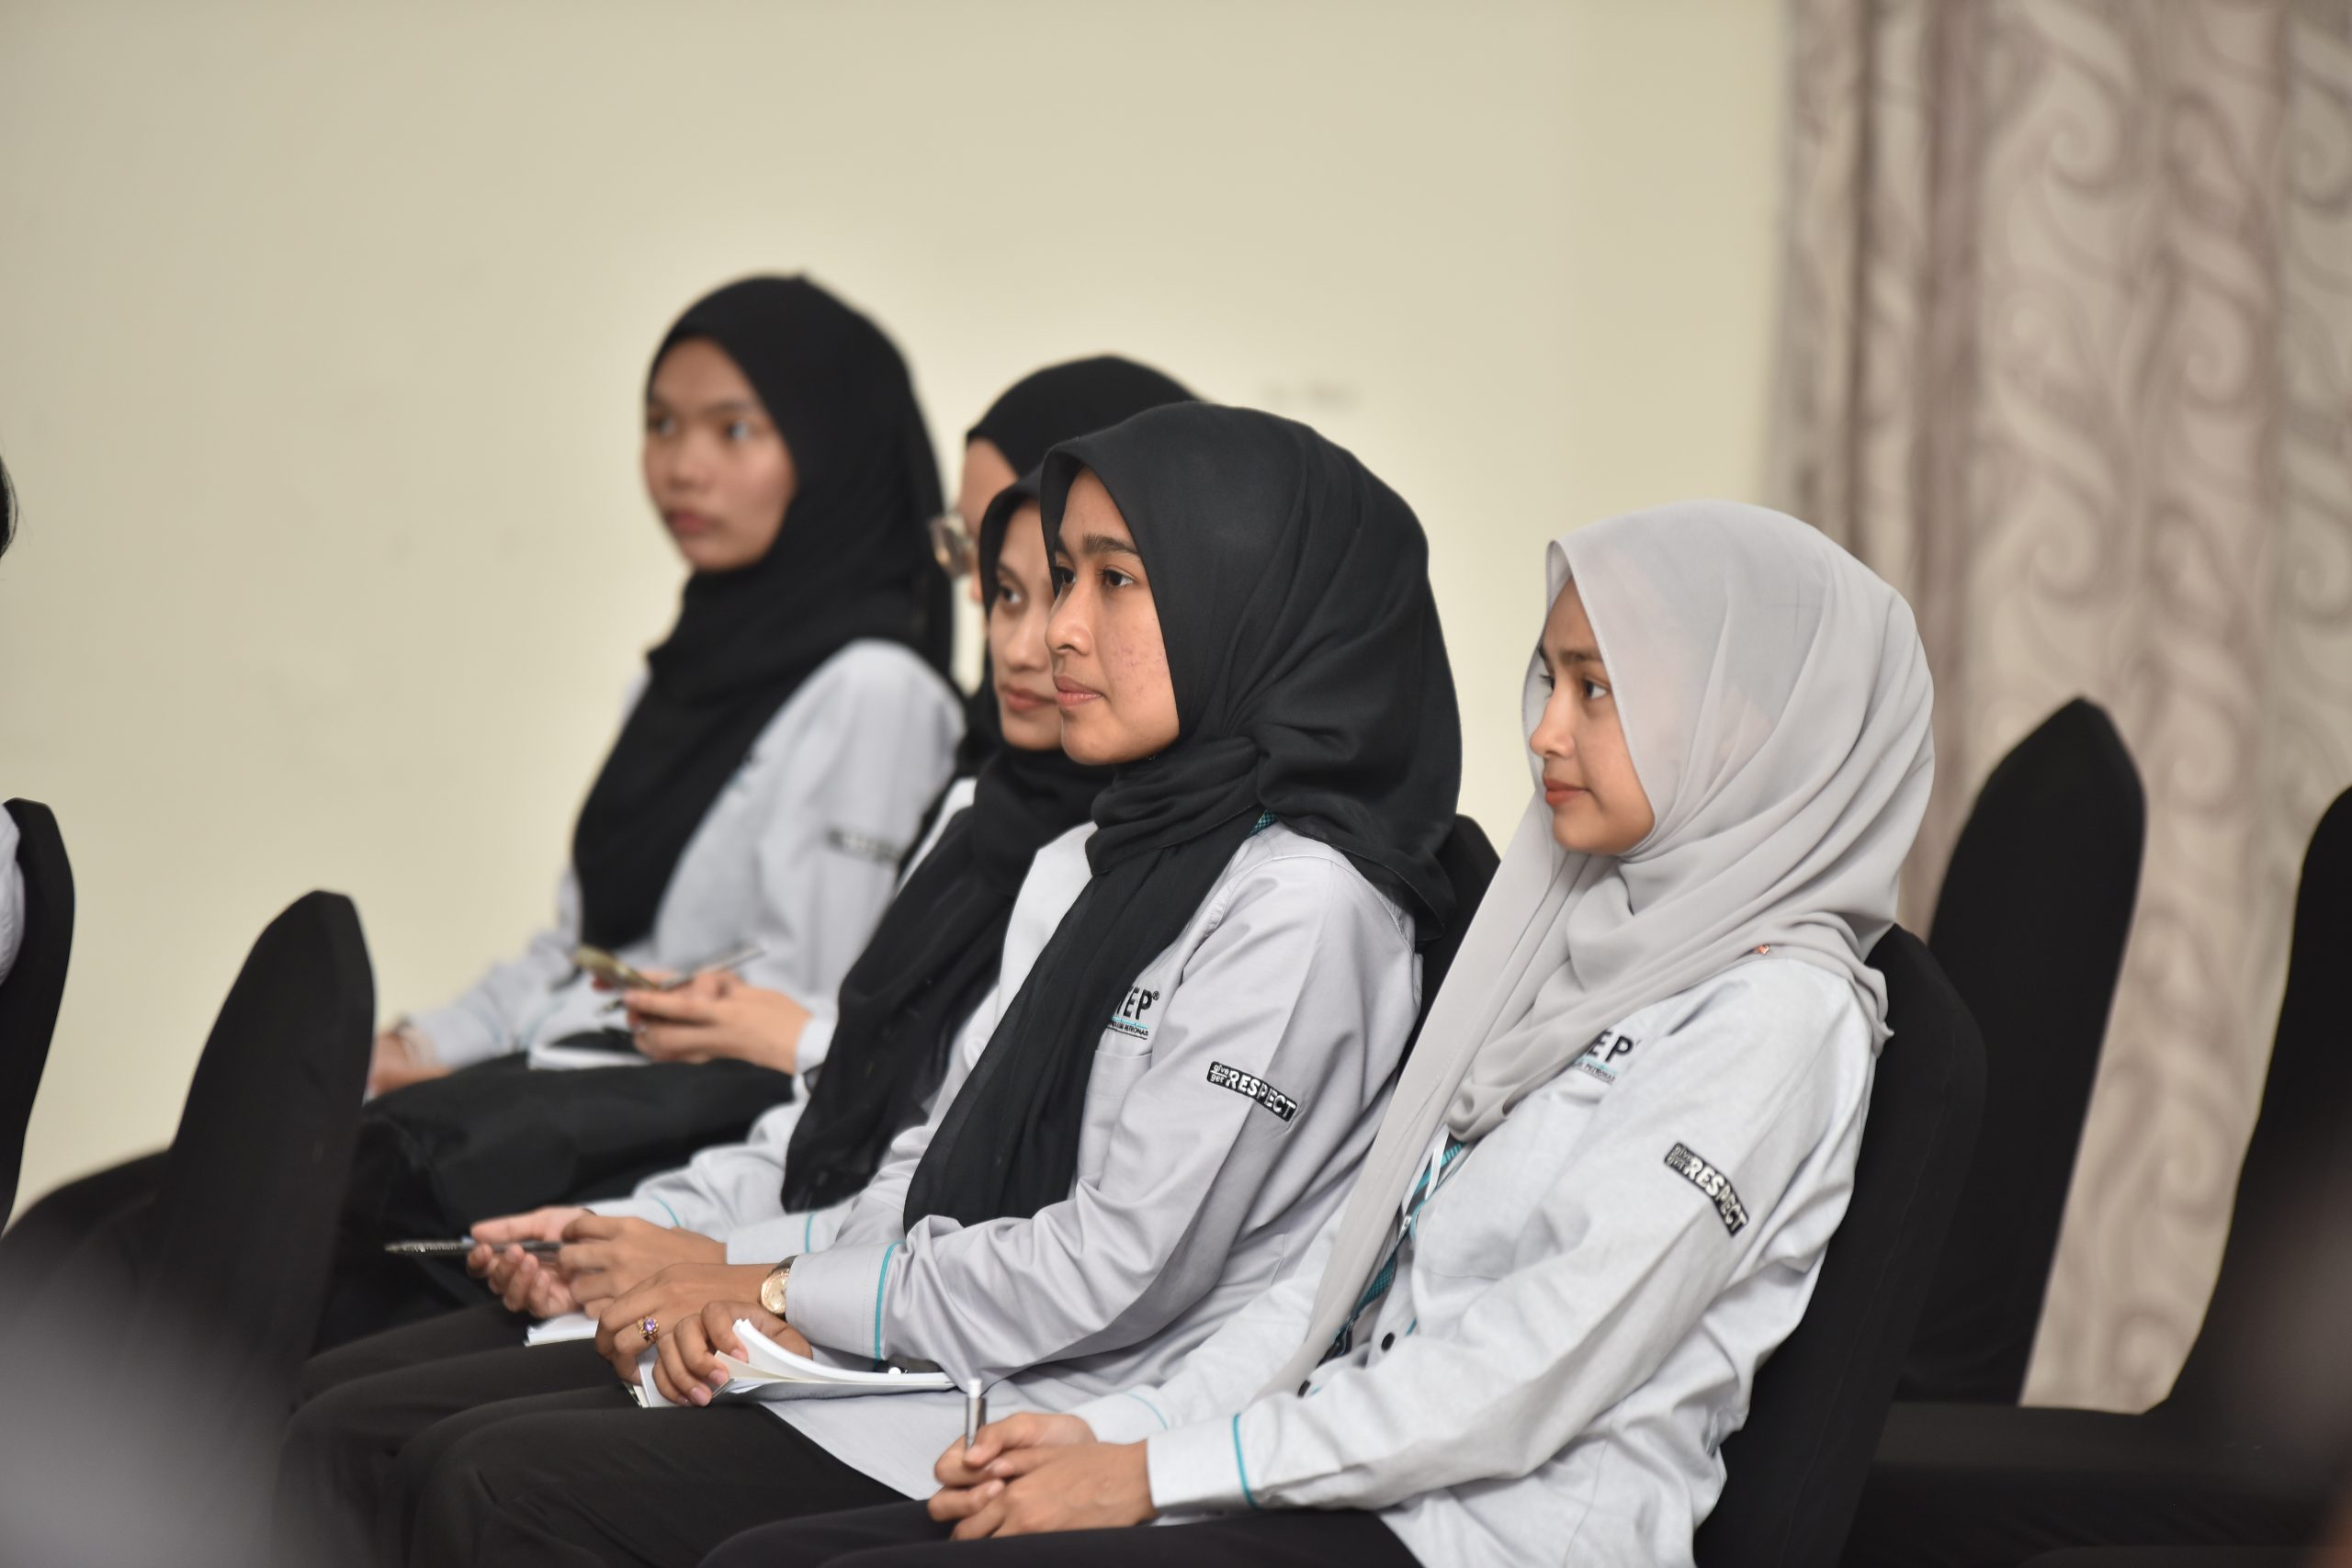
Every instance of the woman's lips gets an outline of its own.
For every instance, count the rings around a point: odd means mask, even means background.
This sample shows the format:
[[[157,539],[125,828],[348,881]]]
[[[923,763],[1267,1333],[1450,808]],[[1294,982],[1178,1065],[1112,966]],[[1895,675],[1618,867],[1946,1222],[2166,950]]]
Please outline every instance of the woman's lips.
[[[1085,704],[1101,699],[1101,694],[1073,681],[1057,677],[1056,681],[1057,700],[1061,709],[1067,713]]]
[[[696,536],[708,533],[716,526],[715,520],[706,514],[684,509],[663,512],[662,517],[666,526],[676,536]]]
[[[1547,782],[1544,787],[1544,797],[1548,805],[1555,808],[1566,803],[1574,797],[1589,793],[1580,786],[1551,784]]]
[[[1055,705],[1057,699],[1056,695],[1038,694],[1008,684],[1000,684],[997,689],[1000,702],[1012,712],[1025,714]]]

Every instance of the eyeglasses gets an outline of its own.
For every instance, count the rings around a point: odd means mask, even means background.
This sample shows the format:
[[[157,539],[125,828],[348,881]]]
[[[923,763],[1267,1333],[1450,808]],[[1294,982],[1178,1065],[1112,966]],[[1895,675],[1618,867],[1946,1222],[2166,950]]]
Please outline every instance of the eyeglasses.
[[[931,519],[928,525],[931,545],[935,559],[951,580],[960,579],[976,567],[977,545],[959,513],[950,511]]]

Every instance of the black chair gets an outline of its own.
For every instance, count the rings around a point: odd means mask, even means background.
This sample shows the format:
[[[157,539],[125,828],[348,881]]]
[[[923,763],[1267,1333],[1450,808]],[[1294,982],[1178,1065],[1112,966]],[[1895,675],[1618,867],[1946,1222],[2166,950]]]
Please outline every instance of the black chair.
[[[0,1562],[248,1563],[263,1557],[269,1491],[283,1420],[317,1320],[364,1088],[374,1012],[373,981],[356,912],[342,896],[314,892],[295,903],[262,933],[231,990],[200,1057],[154,1201],[79,1247],[25,1308],[26,1321],[72,1327],[73,1345],[19,1366],[17,1388],[0,1407]]]
[[[2305,858],[2295,913],[2287,987],[2260,1110],[2239,1178],[2228,1242],[2204,1323],[2167,1400],[2140,1416],[2085,1410],[1926,1404],[1896,1405],[1887,1424],[1846,1558],[1854,1568],[2007,1568],[2042,1552],[2073,1546],[2305,1546],[2314,1540],[2327,1509],[2337,1456],[2312,1452],[2291,1440],[2293,1426],[2249,1397],[2281,1385],[2247,1373],[2268,1363],[2278,1330],[2312,1309],[2301,1288],[2314,1260],[2352,1252],[2352,1226],[2340,1198],[2352,1176],[2352,1052],[2346,1049],[2339,974],[2352,942],[2352,790],[2323,817]],[[2308,1379],[2335,1375],[2335,1356],[2302,1369]]]
[[[2080,697],[2066,704],[2011,751],[1986,779],[1954,849],[1931,925],[1928,947],[1977,1021],[1988,1055],[1984,1111],[1970,1171],[1897,1390],[1897,1399],[2016,1404],[2023,1387],[2135,902],[2145,830],[2144,794],[2129,752],[2105,711]]]
[[[1967,1009],[1924,944],[1898,927],[1879,942],[1870,959],[1885,979],[1892,1036],[1879,1060],[1849,1208],[1826,1254],[1809,1307],[1797,1328],[1758,1371],[1746,1425],[1723,1446],[1726,1482],[1721,1500],[1696,1535],[1695,1557],[1700,1568],[1826,1568],[1837,1561],[1970,1159],[1984,1093],[1984,1049]]]
[[[53,816],[45,805],[14,798],[5,805],[19,833],[15,863],[22,875],[25,902],[18,952],[5,984],[0,984],[0,1224],[13,1209],[27,1129],[42,1077],[66,981],[74,920],[74,890],[71,866]]]
[[[1421,1001],[1412,1037],[1406,1049],[1408,1055],[1460,946],[1498,867],[1498,856],[1481,827],[1466,814],[1458,816],[1438,852],[1439,864],[1454,894],[1455,907],[1448,929],[1422,948]]]

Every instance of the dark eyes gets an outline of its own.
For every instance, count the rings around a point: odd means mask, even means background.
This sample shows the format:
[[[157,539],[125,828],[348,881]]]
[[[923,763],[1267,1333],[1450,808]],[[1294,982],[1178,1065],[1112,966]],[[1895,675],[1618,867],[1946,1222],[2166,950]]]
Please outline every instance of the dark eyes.
[[[727,438],[733,442],[741,442],[750,439],[753,434],[752,426],[749,421],[740,419],[729,422],[726,428]]]
[[[1050,577],[1056,599],[1060,598],[1075,581],[1075,573],[1071,569],[1057,564],[1050,568]],[[1112,568],[1105,567],[1099,570],[1099,579],[1105,589],[1116,589],[1135,585],[1136,580],[1129,574]]]
[[[1597,681],[1588,678],[1579,678],[1576,683],[1582,688],[1582,694],[1587,702],[1598,702],[1611,695],[1610,688]],[[1555,690],[1556,679],[1548,669],[1539,665],[1534,672],[1546,691]]]

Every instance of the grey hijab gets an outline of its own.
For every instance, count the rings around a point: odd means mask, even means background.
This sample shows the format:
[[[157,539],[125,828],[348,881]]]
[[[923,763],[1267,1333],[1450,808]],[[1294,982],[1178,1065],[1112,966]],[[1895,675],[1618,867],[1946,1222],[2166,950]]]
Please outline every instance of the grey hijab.
[[[1574,579],[1607,667],[1633,764],[1657,817],[1652,832],[1623,857],[1593,857],[1559,849],[1538,786],[1433,1008],[1350,1196],[1317,1293],[1308,1336],[1264,1392],[1293,1390],[1321,1359],[1396,1231],[1400,1206],[1440,1124],[1466,1143],[1483,1136],[1614,1023],[1769,948],[1845,978],[1885,1042],[1883,984],[1863,957],[1894,920],[1897,876],[1925,808],[1932,771],[1929,673],[1909,607],[1893,589],[1814,528],[1774,511],[1726,502],[1690,502],[1617,517],[1561,536],[1548,549],[1549,605]],[[1532,661],[1521,696],[1524,731],[1532,736],[1546,695]]]

